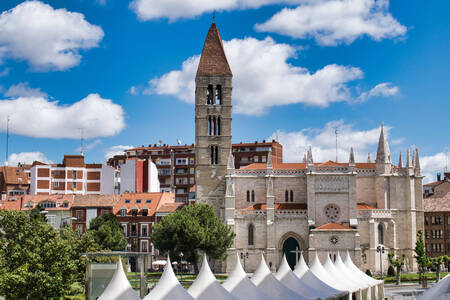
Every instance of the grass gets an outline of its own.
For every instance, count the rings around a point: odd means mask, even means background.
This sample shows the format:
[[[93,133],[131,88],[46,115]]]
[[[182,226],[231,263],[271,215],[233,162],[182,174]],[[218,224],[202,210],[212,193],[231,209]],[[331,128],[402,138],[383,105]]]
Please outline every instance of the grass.
[[[403,283],[418,283],[419,281],[419,277],[418,273],[402,273],[400,277],[400,282]],[[427,277],[428,282],[434,282],[436,279],[436,275],[434,272],[426,273],[423,275]],[[383,278],[385,283],[389,283],[388,284],[397,282],[396,281],[396,277],[394,276],[388,276]],[[450,273],[446,272],[442,272],[441,271],[440,276],[441,279]],[[377,279],[381,279],[380,277],[376,277]]]

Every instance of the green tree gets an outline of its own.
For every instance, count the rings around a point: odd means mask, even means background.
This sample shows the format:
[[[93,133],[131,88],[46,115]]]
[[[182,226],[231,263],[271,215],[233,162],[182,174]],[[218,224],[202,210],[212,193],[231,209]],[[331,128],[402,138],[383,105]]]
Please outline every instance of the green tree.
[[[401,270],[405,263],[405,257],[404,253],[401,257],[402,258],[396,257],[395,258],[395,254],[392,252],[388,254],[389,261],[392,266],[395,267],[396,271],[396,285],[398,285],[400,284],[400,280]]]
[[[91,220],[89,228],[85,235],[91,235],[93,239],[103,250],[120,251],[124,251],[127,245],[127,241],[123,234],[122,228],[115,215],[113,214],[105,214]]]
[[[429,260],[426,255],[425,246],[425,244],[423,238],[423,234],[421,230],[419,230],[417,234],[417,239],[415,247],[415,251],[416,255],[414,257],[416,260],[418,265],[419,275],[419,282],[422,283],[423,277],[424,271],[425,273],[426,268],[429,264]]]
[[[224,225],[216,216],[212,206],[204,204],[198,204],[185,206],[180,210],[170,214],[162,219],[160,223],[156,224],[152,229],[151,239],[156,248],[164,252],[168,252],[177,259],[180,252],[184,254],[183,259],[193,264],[196,272],[198,272],[197,265],[198,259],[202,252],[206,254],[213,259],[222,260],[226,259],[226,251],[232,244],[235,235],[228,226]]]
[[[430,265],[434,267],[435,268],[436,276],[436,281],[437,283],[440,279],[440,277],[441,267],[443,263],[448,263],[450,259],[447,255],[442,255],[444,256],[434,257],[429,259]]]

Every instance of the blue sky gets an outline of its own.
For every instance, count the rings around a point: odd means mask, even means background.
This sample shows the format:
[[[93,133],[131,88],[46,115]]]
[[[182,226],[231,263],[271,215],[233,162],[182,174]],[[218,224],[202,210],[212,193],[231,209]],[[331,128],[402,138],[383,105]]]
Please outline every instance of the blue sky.
[[[174,144],[178,138],[185,143],[194,143],[193,76],[207,31],[212,21],[212,10],[216,9],[216,21],[222,36],[234,76],[233,142],[248,141],[276,138],[283,144],[285,161],[300,161],[306,148],[311,144],[315,160],[326,160],[335,158],[334,128],[338,127],[339,160],[347,160],[349,146],[354,146],[357,159],[365,161],[369,152],[374,159],[380,124],[384,122],[388,130],[393,162],[397,162],[400,150],[405,157],[407,148],[418,147],[427,182],[446,165],[450,136],[448,129],[450,61],[450,26],[448,1],[326,0],[227,0],[209,1],[104,0],[100,1],[84,0],[22,1],[5,0],[0,2],[0,120],[1,127],[0,158],[5,160],[6,118],[10,117],[10,163],[37,159],[60,162],[64,154],[79,152],[81,127],[84,133],[86,161],[103,162],[108,154],[119,152],[125,147],[159,142]]]

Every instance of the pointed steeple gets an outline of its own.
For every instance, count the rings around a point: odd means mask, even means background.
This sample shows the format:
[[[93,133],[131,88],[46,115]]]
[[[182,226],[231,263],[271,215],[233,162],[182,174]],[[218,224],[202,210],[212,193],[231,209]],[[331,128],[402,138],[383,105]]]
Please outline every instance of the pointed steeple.
[[[205,41],[199,64],[196,76],[213,76],[222,75],[232,76],[232,73],[226,57],[221,37],[218,29],[215,23],[213,22],[210,27],[207,35]]]
[[[403,168],[403,165],[401,151],[399,155],[398,166],[399,168]]]
[[[307,159],[306,152],[303,157],[303,158],[302,162],[305,163],[307,162]]]
[[[415,168],[415,153],[413,149],[412,154],[412,167]]]
[[[414,167],[416,170],[420,170],[420,163],[418,149],[416,148],[415,156],[415,160]]]
[[[371,161],[370,153],[368,153],[368,155],[367,162],[370,163]]]
[[[408,147],[407,153],[406,168],[410,168],[414,167],[412,166],[411,155],[410,150]]]
[[[232,150],[230,150],[230,151],[227,164],[227,169],[235,169],[235,163],[234,158],[232,152]]]
[[[272,169],[273,167],[271,153],[271,151],[268,152],[267,161],[267,169]]]
[[[382,123],[378,146],[377,150],[376,163],[384,163],[386,164],[391,162],[390,156],[390,152],[388,142],[384,132],[384,123]]]
[[[307,163],[308,165],[312,165],[314,163],[313,161],[312,150],[310,145],[307,153]]]
[[[355,160],[353,148],[351,146],[350,150],[349,159],[349,164],[350,166],[354,166],[355,164]]]

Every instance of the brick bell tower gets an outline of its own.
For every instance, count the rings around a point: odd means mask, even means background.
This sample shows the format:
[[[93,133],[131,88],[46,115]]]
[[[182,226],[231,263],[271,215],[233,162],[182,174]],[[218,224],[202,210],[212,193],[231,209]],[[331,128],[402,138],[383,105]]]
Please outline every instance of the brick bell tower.
[[[196,202],[209,204],[214,207],[216,215],[222,220],[224,219],[225,179],[227,168],[227,161],[231,150],[232,132],[232,73],[227,60],[219,31],[214,21],[210,27],[205,41],[198,68],[195,81],[195,128],[196,136],[195,159],[196,171],[195,175],[196,183]]]

